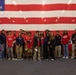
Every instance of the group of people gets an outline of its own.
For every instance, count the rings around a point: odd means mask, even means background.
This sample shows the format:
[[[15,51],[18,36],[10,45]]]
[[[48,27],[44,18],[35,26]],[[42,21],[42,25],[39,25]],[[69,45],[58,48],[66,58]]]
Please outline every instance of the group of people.
[[[45,32],[40,31],[36,31],[33,37],[32,34],[32,33],[28,31],[23,31],[25,30],[20,29],[19,34],[18,32],[18,36],[16,32],[17,31],[6,31],[6,32],[5,34],[5,30],[2,30],[0,34],[0,59],[5,60],[3,59],[14,60],[22,60],[24,59],[37,61],[38,59],[38,61],[51,59],[53,62],[56,58],[60,58],[62,57],[68,59],[69,57],[69,53],[68,46],[70,42],[71,39],[72,43],[72,50],[71,59],[75,58],[76,42],[76,28],[73,34],[71,35],[73,36],[69,36],[68,33],[68,31],[63,31],[62,35],[61,36],[59,31],[56,31],[56,32],[55,36],[52,31],[46,30],[45,31]]]

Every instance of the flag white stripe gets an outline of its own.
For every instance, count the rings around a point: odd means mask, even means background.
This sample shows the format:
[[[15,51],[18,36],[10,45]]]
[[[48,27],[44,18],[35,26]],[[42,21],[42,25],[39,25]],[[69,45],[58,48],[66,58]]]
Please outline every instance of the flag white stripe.
[[[33,25],[29,24],[30,25],[26,24],[27,25],[23,24],[25,25],[19,24],[1,24],[0,26],[0,30],[4,29],[7,30],[17,30],[21,29],[33,31],[40,30],[42,31],[47,29],[52,30],[75,30],[76,26],[76,24],[45,24],[47,25],[41,24],[31,24]]]
[[[8,4],[51,4],[64,3],[68,3],[66,4],[71,3],[76,3],[76,0],[5,0],[5,3]]]
[[[7,18],[11,17],[15,18],[15,17],[20,18],[24,18],[37,17],[35,18],[40,17],[46,17],[44,18],[49,17],[76,17],[76,11],[29,11],[31,12],[27,11],[3,11],[5,12],[0,12],[0,18],[3,17],[9,17]]]

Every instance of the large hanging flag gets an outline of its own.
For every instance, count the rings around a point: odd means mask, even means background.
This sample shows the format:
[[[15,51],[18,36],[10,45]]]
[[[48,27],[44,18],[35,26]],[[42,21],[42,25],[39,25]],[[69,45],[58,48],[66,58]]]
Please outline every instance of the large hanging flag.
[[[76,0],[0,0],[0,31],[1,29],[10,30],[17,30],[21,29],[34,31],[38,30],[42,30],[44,31],[45,29],[54,30],[74,30],[76,27]]]

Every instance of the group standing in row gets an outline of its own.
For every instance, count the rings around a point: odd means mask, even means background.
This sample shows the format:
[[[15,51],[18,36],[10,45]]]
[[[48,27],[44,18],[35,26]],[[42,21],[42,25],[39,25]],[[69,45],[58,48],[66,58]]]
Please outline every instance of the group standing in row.
[[[8,31],[5,35],[5,30],[2,30],[0,34],[0,58],[2,59],[15,60],[30,59],[35,61],[37,60],[41,61],[42,60],[49,60],[47,59],[55,60],[55,58],[60,58],[62,57],[68,59],[69,57],[69,53],[68,46],[71,41],[72,41],[72,53],[71,57],[72,59],[75,58],[76,42],[76,28],[73,34],[71,35],[73,36],[69,36],[68,33],[68,31],[63,31],[62,35],[59,34],[59,30],[58,32],[57,30],[55,36],[52,31],[46,30],[45,31],[45,32],[40,31],[36,31],[33,37],[32,34],[32,33],[28,31],[24,31],[23,32],[22,28],[18,34],[17,36],[16,31],[13,32],[13,35],[11,31]]]

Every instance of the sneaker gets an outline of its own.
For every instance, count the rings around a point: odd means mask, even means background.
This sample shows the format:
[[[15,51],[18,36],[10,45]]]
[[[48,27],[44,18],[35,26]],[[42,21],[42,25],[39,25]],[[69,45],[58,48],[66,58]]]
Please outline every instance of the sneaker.
[[[65,58],[68,59],[68,57]]]
[[[54,59],[52,59],[50,60],[54,61]]]
[[[41,59],[38,60],[41,61]]]
[[[50,59],[45,59],[48,60]]]
[[[62,57],[65,58],[65,56]]]
[[[32,61],[36,61],[38,60],[34,60]]]
[[[71,59],[74,59],[74,57],[71,57]]]
[[[12,60],[15,60],[13,57]]]
[[[8,58],[8,60],[11,60],[11,58]]]

